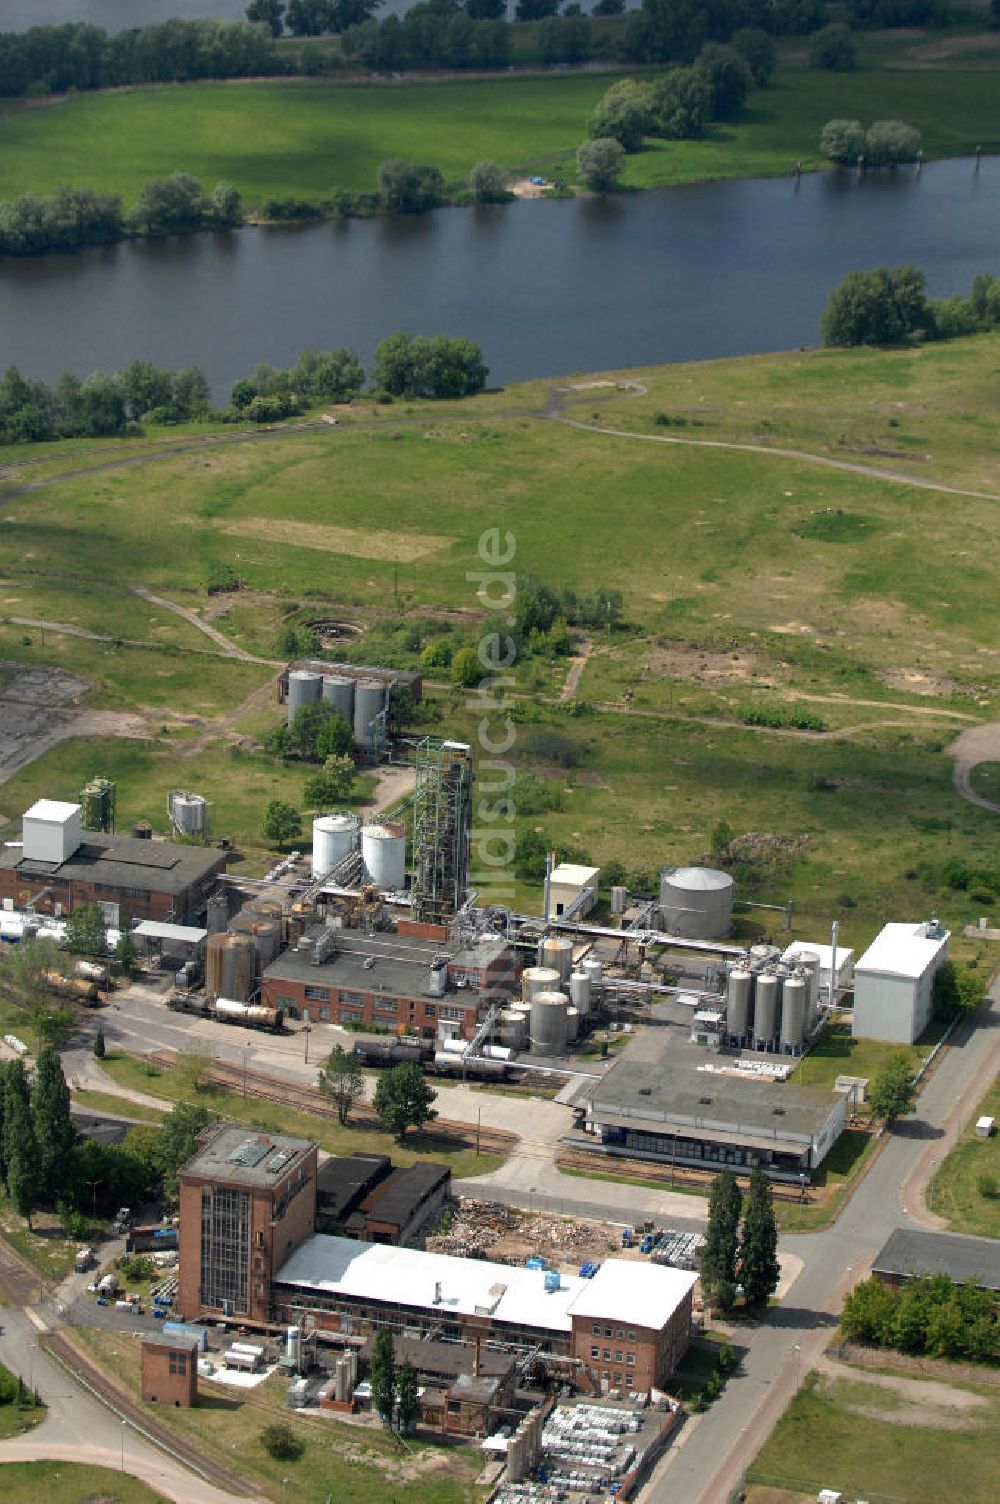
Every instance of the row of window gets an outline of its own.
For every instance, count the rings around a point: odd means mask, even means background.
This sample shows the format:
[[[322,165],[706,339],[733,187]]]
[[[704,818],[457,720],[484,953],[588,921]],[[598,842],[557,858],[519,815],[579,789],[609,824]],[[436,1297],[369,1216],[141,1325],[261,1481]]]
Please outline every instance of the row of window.
[[[630,1366],[634,1366],[636,1361],[634,1352],[628,1352],[623,1360],[623,1353],[620,1349],[614,1352],[614,1361],[620,1365],[624,1360]],[[610,1349],[601,1349],[592,1345],[591,1352],[592,1359],[602,1359],[605,1361],[610,1361],[612,1357],[612,1353]]]
[[[597,1336],[603,1335],[608,1338],[614,1337],[621,1341],[626,1335],[625,1329],[619,1328],[613,1330],[611,1326],[606,1326],[602,1327],[599,1323],[592,1324],[592,1335]],[[628,1329],[627,1334],[627,1340],[631,1342],[636,1342],[636,1331],[633,1329]]]

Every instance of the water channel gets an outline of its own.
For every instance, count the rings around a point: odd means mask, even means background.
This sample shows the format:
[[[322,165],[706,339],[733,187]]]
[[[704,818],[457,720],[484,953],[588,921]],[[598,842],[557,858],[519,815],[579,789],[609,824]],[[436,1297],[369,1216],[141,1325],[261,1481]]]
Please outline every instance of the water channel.
[[[448,209],[429,214],[130,243],[68,255],[0,262],[1,360],[42,378],[119,367],[138,355],[168,366],[202,364],[218,400],[260,360],[288,366],[303,346],[354,345],[367,365],[378,340],[392,331],[465,334],[481,344],[495,381],[784,349],[818,343],[819,320],[828,292],[850,268],[910,262],[924,270],[933,296],[965,290],[979,271],[1000,272],[1000,164],[987,158],[979,172],[965,159],[856,180],[852,174],[826,173],[801,179],[738,180],[596,199],[522,202],[488,209]]]

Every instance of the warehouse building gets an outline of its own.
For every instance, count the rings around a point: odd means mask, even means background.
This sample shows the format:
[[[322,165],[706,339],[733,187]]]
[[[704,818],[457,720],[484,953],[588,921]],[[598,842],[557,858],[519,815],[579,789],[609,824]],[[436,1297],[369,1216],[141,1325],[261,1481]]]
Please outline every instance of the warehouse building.
[[[713,1170],[726,1166],[746,1173],[758,1164],[774,1179],[797,1181],[810,1177],[835,1143],[846,1125],[846,1098],[841,1094],[732,1074],[720,1075],[674,1065],[621,1061],[599,1081],[587,1101],[585,1129],[592,1136],[588,1145],[609,1154],[619,1153]]]
[[[414,1246],[438,1216],[451,1188],[451,1170],[445,1165],[424,1162],[408,1167],[394,1167],[388,1155],[358,1154],[348,1156],[331,1156],[319,1170],[317,1180],[317,1226],[325,1232],[336,1232],[362,1241]]]
[[[944,1275],[957,1285],[973,1280],[985,1289],[1000,1293],[1000,1242],[994,1239],[909,1229],[898,1229],[891,1234],[872,1263],[872,1273],[888,1285],[899,1286],[914,1278]]]
[[[132,921],[152,920],[183,924],[204,910],[208,895],[226,869],[226,854],[214,848],[178,844],[82,829],[80,804],[41,799],[22,816],[22,842],[0,850],[0,901],[4,908],[25,909],[29,904],[36,914],[65,914],[84,905],[97,903],[109,927],[127,928]]]
[[[283,952],[262,974],[262,1004],[310,1022],[334,1022],[346,1027],[385,1028],[431,1038],[450,1035],[471,1040],[483,1009],[516,987],[520,964],[504,941],[490,939],[446,957],[437,943],[401,932],[366,934],[340,930],[329,953],[317,964],[313,950]]]
[[[435,1339],[546,1353],[571,1360],[611,1388],[635,1391],[663,1385],[679,1364],[689,1344],[695,1275],[677,1269],[610,1259],[590,1279],[409,1249],[368,1244],[317,1234],[297,1248],[275,1277],[274,1303],[280,1321],[298,1325],[307,1313],[318,1330],[367,1336],[381,1325],[412,1336],[434,1335]]]
[[[950,935],[935,918],[926,923],[887,923],[856,964],[852,1036],[903,1044],[913,1044],[929,1025],[933,1010],[933,984],[935,974],[947,959]]]

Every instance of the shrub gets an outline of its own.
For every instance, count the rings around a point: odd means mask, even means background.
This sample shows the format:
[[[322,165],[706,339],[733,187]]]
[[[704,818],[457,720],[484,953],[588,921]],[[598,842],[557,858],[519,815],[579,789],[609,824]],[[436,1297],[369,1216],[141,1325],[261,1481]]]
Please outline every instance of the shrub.
[[[850,29],[842,23],[834,23],[814,33],[809,43],[808,58],[811,67],[835,71],[849,71],[855,68],[857,61],[856,45]]]
[[[861,121],[854,119],[843,119],[835,118],[826,122],[820,137],[820,152],[829,160],[842,165],[853,163],[864,153],[866,142],[866,133]]]
[[[576,163],[579,176],[585,187],[596,192],[605,192],[616,185],[620,176],[624,154],[624,150],[619,141],[611,138],[596,138],[583,143],[577,150]]]
[[[866,157],[871,164],[894,166],[899,163],[914,161],[918,154],[920,143],[920,132],[901,120],[885,120],[874,122],[867,132],[865,146]]]
[[[992,1174],[983,1173],[977,1176],[976,1184],[979,1195],[984,1198],[992,1199],[998,1195],[998,1184],[997,1177]]]
[[[298,1459],[304,1451],[304,1444],[295,1434],[287,1422],[273,1422],[261,1430],[259,1437],[260,1443],[272,1458],[283,1461],[293,1461]]]

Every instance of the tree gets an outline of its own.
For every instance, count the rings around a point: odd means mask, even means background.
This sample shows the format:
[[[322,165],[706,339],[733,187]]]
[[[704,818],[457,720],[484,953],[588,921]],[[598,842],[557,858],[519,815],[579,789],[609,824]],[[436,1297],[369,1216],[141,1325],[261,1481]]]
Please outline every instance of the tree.
[[[865,151],[866,137],[864,127],[859,120],[834,118],[825,123],[820,140],[820,151],[829,160],[842,165],[853,164]]]
[[[378,186],[380,195],[387,209],[398,212],[422,212],[439,206],[444,201],[444,182],[440,170],[433,166],[411,163],[399,157],[382,162],[378,170]]]
[[[163,1120],[157,1142],[155,1159],[150,1166],[168,1185],[174,1181],[178,1170],[195,1152],[199,1136],[212,1120],[212,1115],[208,1109],[191,1104],[177,1103]]]
[[[702,49],[695,62],[694,71],[703,81],[708,93],[710,119],[729,121],[738,118],[753,84],[753,79],[749,66],[733,48],[715,43],[708,43]]]
[[[878,1345],[888,1345],[900,1292],[874,1276],[857,1284],[846,1297],[841,1318],[841,1331],[849,1340]]]
[[[710,113],[710,94],[704,76],[689,66],[671,69],[650,88],[650,105],[655,133],[668,139],[693,139],[701,135]]]
[[[473,688],[484,676],[484,670],[478,652],[475,647],[467,646],[455,651],[450,664],[450,677],[453,684],[463,688]]]
[[[543,833],[530,828],[520,832],[515,841],[514,858],[514,869],[517,876],[529,880],[537,881],[544,876],[549,845]]]
[[[731,1170],[723,1169],[714,1179],[710,1195],[708,1225],[701,1256],[701,1280],[706,1293],[724,1311],[732,1306],[736,1297],[737,1265],[742,1197],[736,1179]]]
[[[20,1073],[9,1069],[6,1083],[4,1109],[4,1154],[9,1192],[18,1213],[25,1218],[30,1229],[32,1212],[37,1203],[39,1186],[38,1175],[38,1150],[33,1125],[27,1079],[21,1066]],[[13,1064],[19,1067],[22,1062],[18,1061]]]
[[[317,731],[315,743],[316,756],[323,759],[326,766],[332,762],[342,769],[345,761],[350,765],[350,774],[353,779],[353,764],[350,757],[354,744],[353,728],[341,711],[334,709],[326,717]]]
[[[611,138],[618,141],[626,152],[633,152],[639,149],[652,124],[648,91],[633,80],[624,80],[611,86],[604,94],[591,115],[588,125],[588,132],[592,140]]]
[[[749,67],[755,87],[766,87],[773,75],[776,64],[776,49],[772,37],[760,27],[745,27],[736,31],[731,38],[731,45]]]
[[[850,71],[856,67],[857,53],[854,37],[849,27],[841,23],[834,23],[815,32],[809,40],[808,59],[811,67],[835,71]]]
[[[233,227],[242,223],[243,216],[241,195],[235,185],[225,181],[218,181],[208,199],[205,213],[212,223],[221,227]]]
[[[0,953],[0,992],[16,1007],[26,1012],[39,1050],[45,1042],[57,1042],[66,1036],[72,1021],[72,1013],[53,1001],[51,977],[58,974],[62,963],[59,951],[53,942],[46,938],[22,942],[15,947],[4,947]]]
[[[132,976],[138,968],[138,954],[130,933],[126,930],[121,930],[114,948],[114,958],[126,976]]]
[[[93,1056],[99,1060],[105,1059],[106,1054],[106,1045],[103,1027],[99,1022],[94,1038],[92,1049]]]
[[[624,149],[618,141],[610,138],[597,138],[583,143],[578,149],[576,155],[577,171],[585,187],[595,192],[607,192],[616,185],[620,176],[624,154]]]
[[[821,326],[824,344],[831,346],[884,345],[899,343],[918,330],[926,328],[929,320],[923,273],[913,267],[904,266],[892,269],[878,267],[871,270],[850,272],[831,294],[823,314]]]
[[[903,121],[892,119],[874,122],[867,132],[865,146],[866,159],[873,165],[895,165],[916,160],[920,144],[920,132]]]
[[[751,1175],[744,1217],[739,1255],[741,1270],[740,1276],[746,1304],[752,1306],[764,1306],[777,1288],[780,1276],[780,1269],[777,1257],[778,1236],[770,1184],[759,1166],[755,1166]]]
[[[325,1064],[319,1071],[318,1080],[319,1089],[328,1096],[337,1108],[338,1120],[341,1125],[346,1125],[350,1109],[354,1102],[364,1097],[364,1076],[357,1064],[354,1056],[346,1052],[338,1044],[331,1052]]]
[[[480,347],[467,339],[441,336],[429,338],[398,333],[385,338],[376,349],[374,376],[375,386],[395,396],[439,398],[454,398],[470,395],[483,389],[488,373]]]
[[[870,1090],[870,1105],[873,1112],[884,1120],[887,1126],[891,1126],[896,1119],[912,1111],[916,1100],[914,1075],[909,1058],[903,1051],[894,1053],[876,1075]]]
[[[391,1329],[381,1326],[375,1336],[370,1369],[372,1404],[385,1423],[391,1423],[394,1406],[396,1382],[394,1349]]]
[[[365,376],[356,351],[349,347],[339,347],[328,351],[307,348],[302,351],[296,364],[289,374],[291,387],[300,395],[324,401],[347,402],[363,388]]]
[[[285,7],[283,0],[251,0],[245,11],[248,20],[252,23],[260,23],[269,26],[272,37],[279,38],[283,31],[283,18]]]
[[[555,15],[558,7],[558,0],[517,0],[515,11],[515,17],[518,22],[533,21],[539,21]]]
[[[332,756],[327,758],[322,769],[307,780],[302,791],[305,807],[318,811],[324,810],[347,799],[352,792],[356,777],[356,769],[352,758],[348,756]]]
[[[407,1360],[402,1365],[399,1371],[397,1386],[398,1402],[398,1418],[400,1431],[404,1433],[411,1431],[418,1415],[419,1408],[417,1374],[411,1363]]]
[[[277,1461],[295,1461],[303,1454],[304,1444],[286,1421],[275,1421],[264,1427],[259,1434],[260,1443],[268,1454]]]
[[[45,1201],[54,1201],[64,1187],[69,1152],[76,1140],[76,1132],[70,1115],[70,1095],[57,1051],[50,1045],[42,1049],[36,1063],[34,1084],[31,1095],[31,1108],[37,1152],[37,1190],[39,1198]]]
[[[470,172],[468,181],[477,203],[483,204],[504,202],[511,197],[507,184],[507,176],[503,168],[491,160],[485,160],[476,164]]]
[[[131,226],[150,235],[197,229],[203,223],[208,207],[202,184],[191,175],[183,172],[177,172],[164,179],[152,180],[146,184],[128,217]]]
[[[438,1116],[431,1104],[436,1100],[436,1094],[425,1078],[417,1063],[404,1063],[383,1072],[378,1078],[374,1100],[375,1109],[384,1127],[401,1142],[409,1126],[419,1128]]]
[[[300,837],[302,833],[302,820],[298,810],[288,802],[273,798],[269,803],[265,812],[263,827],[264,840],[279,846],[284,845]]]
[[[75,907],[65,919],[65,946],[71,953],[104,958],[107,954],[107,929],[102,912],[96,902]]]

